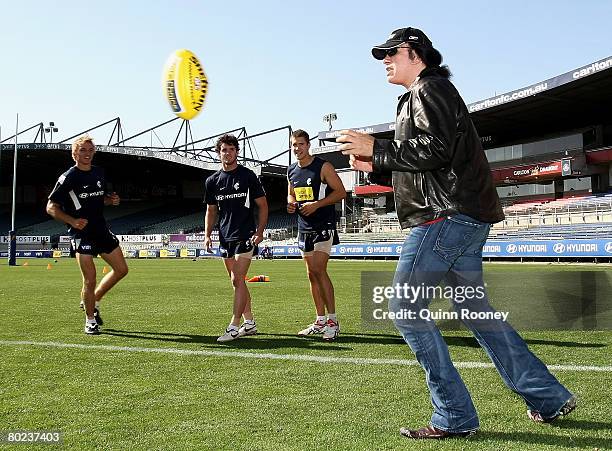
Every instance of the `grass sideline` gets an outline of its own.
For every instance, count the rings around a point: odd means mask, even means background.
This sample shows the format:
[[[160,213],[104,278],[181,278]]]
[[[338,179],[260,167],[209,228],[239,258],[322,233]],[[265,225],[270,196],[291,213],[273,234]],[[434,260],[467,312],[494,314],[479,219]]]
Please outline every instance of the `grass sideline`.
[[[61,430],[66,448],[137,449],[406,449],[612,449],[612,372],[556,371],[557,377],[580,397],[580,407],[569,417],[551,425],[537,425],[527,420],[523,401],[506,389],[493,368],[460,368],[480,414],[481,431],[471,439],[436,442],[411,442],[399,436],[400,426],[423,427],[432,413],[421,369],[415,366],[348,364],[199,355],[0,344],[0,430]],[[391,331],[363,331],[361,327],[359,281],[360,271],[393,271],[394,262],[332,261],[329,268],[336,290],[342,337],[334,343],[296,337],[295,332],[312,320],[312,304],[302,261],[254,261],[248,275],[269,274],[272,283],[249,284],[260,334],[220,346],[215,340],[227,323],[231,310],[231,289],[220,260],[129,260],[130,274],[103,302],[104,334],[93,338],[82,333],[83,314],[78,308],[80,276],[74,260],[61,258],[56,264],[53,260],[29,260],[29,266],[10,267],[0,264],[0,341],[49,342],[200,351],[205,350],[374,359],[414,359],[407,346]],[[609,366],[612,332],[556,331],[523,333],[533,351],[548,364]],[[490,362],[468,332],[444,332],[455,362]],[[489,265],[486,270],[512,273],[518,286],[532,284],[533,265]],[[576,267],[569,265],[554,270],[575,271]],[[100,276],[103,262],[97,261]]]

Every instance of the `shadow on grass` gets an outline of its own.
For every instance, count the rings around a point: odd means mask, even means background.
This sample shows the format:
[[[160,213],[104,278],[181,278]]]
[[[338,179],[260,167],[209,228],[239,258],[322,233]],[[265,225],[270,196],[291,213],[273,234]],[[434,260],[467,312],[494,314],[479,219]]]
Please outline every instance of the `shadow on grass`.
[[[335,350],[340,351],[353,349],[346,346],[341,346],[342,342],[323,343],[320,337],[316,340],[307,338],[303,338],[292,335],[287,335],[279,334],[275,335],[267,334],[259,334],[255,336],[245,337],[230,342],[222,343],[217,342],[217,335],[212,336],[170,333],[149,331],[129,331],[113,329],[104,329],[101,333],[106,335],[143,340],[148,340],[177,343],[194,344],[200,344],[204,347],[209,348],[223,349],[234,348],[254,350],[267,350],[287,348],[309,349],[322,350]]]
[[[525,339],[525,342],[529,345],[543,345],[560,347],[581,348],[599,348],[606,347],[606,344],[598,343],[583,343],[568,341],[549,340],[539,339]],[[473,337],[449,336],[445,336],[444,339],[449,346],[458,346],[476,348],[480,347],[477,340]]]
[[[552,427],[562,429],[571,429],[594,430],[601,430],[612,431],[612,422],[601,422],[581,420],[563,419],[560,421],[558,421],[552,424]],[[608,445],[612,445],[612,442],[608,440]]]
[[[481,431],[468,440],[472,442],[484,441],[507,442],[515,443],[520,442],[528,444],[555,446],[562,448],[597,449],[608,449],[612,448],[612,439],[580,436],[574,436],[570,437],[562,435],[556,435],[548,433],[517,432],[495,432]],[[610,430],[612,424],[608,423],[601,423],[585,421],[579,421],[563,420],[564,426],[555,424],[552,428],[577,429],[585,429],[589,430],[600,429],[605,429]]]
[[[386,345],[406,345],[400,335],[380,334],[341,334],[336,341],[328,343],[323,342],[320,335],[308,337],[299,337],[293,334],[274,334],[260,333],[252,337],[245,337],[234,341],[221,344],[216,342],[217,336],[199,335],[172,333],[152,331],[132,331],[113,329],[103,329],[101,334],[129,338],[190,344],[201,344],[206,347],[212,347],[231,348],[238,347],[243,349],[266,350],[288,348],[343,351],[352,350],[352,346],[363,344]],[[564,347],[604,347],[606,344],[593,344],[546,340],[526,340],[528,344],[540,344]],[[474,337],[447,336],[443,338],[449,346],[478,348],[479,344]]]

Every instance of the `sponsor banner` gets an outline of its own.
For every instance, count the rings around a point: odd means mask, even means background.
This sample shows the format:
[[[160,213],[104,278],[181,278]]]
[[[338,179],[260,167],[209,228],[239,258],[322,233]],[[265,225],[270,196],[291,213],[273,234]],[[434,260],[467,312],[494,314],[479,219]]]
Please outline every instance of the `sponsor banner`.
[[[559,240],[521,241],[487,241],[483,249],[483,257],[587,257],[612,257],[612,239],[596,239],[594,240]],[[364,244],[337,245],[332,247],[331,257],[397,257],[401,254],[402,244],[395,243],[385,244],[368,243]],[[298,246],[273,246],[273,253],[274,257],[296,257],[301,256]]]
[[[612,56],[593,63],[536,84],[493,97],[467,105],[469,113],[471,113],[485,109],[495,107],[506,103],[535,95],[541,92],[546,91],[607,69],[612,68]]]
[[[138,251],[138,258],[155,258],[159,257],[159,250],[155,249],[142,249]]]
[[[162,234],[153,234],[151,235],[116,235],[118,240],[122,243],[161,243],[163,238]]]
[[[123,254],[125,258],[138,258],[139,254],[139,251],[137,250],[132,250],[122,249]]]
[[[63,235],[61,237],[60,235],[59,242],[61,244],[69,244],[72,237]]]
[[[177,249],[162,249],[160,250],[159,251],[159,257],[162,258],[175,258],[179,255]]]
[[[385,123],[367,126],[359,128],[350,128],[353,130],[363,133],[369,134],[373,134],[387,132],[395,130],[395,122],[388,122],[390,123]],[[319,132],[318,137],[319,140],[326,140],[328,141],[334,139],[340,135],[340,130],[333,130],[329,131],[325,131]]]
[[[378,244],[362,244],[344,245],[340,244],[332,247],[331,252],[331,256],[340,257],[348,257],[355,256],[368,257],[383,256],[391,257],[398,256],[401,252],[402,244],[386,244],[382,245]],[[274,257],[301,257],[301,253],[297,245],[291,246],[274,246],[272,247]]]
[[[287,255],[286,249],[287,251],[287,246],[273,246],[273,255],[276,256],[283,256]]]
[[[493,170],[493,177],[495,181],[509,181],[513,183],[532,180],[539,180],[549,178],[553,178],[562,175],[564,164],[570,160],[559,161],[554,161],[504,169],[497,169]],[[571,170],[571,165],[568,169]]]
[[[16,244],[34,244],[49,243],[50,239],[50,236],[21,236],[17,235],[16,238]],[[8,235],[4,236],[0,236],[0,244],[8,244],[10,240]]]
[[[173,234],[169,235],[169,242],[205,242],[205,234],[187,234],[189,235],[181,234]],[[213,231],[211,234],[211,238],[215,241],[218,240],[218,231]]]
[[[545,258],[592,257],[612,257],[612,238],[608,239],[576,240],[518,240],[514,241],[488,240],[483,247],[483,257],[487,258],[504,257],[541,257]],[[396,243],[368,243],[364,244],[341,244],[332,247],[331,256],[339,258],[364,257],[399,257],[402,250],[402,244]],[[174,258],[178,256],[185,258],[207,257],[220,256],[218,248],[213,248],[213,253],[209,253],[204,249],[192,249],[184,248],[179,250],[175,249],[157,249],[127,250],[123,249],[123,253],[126,258]],[[70,257],[69,250],[64,249],[60,251],[17,251],[17,257],[40,258]],[[297,245],[272,247],[274,257],[302,257]],[[8,257],[8,252],[1,252],[0,257]]]
[[[206,237],[205,234],[192,234],[190,235],[184,235],[184,241],[189,242],[204,242]]]
[[[487,241],[483,249],[483,257],[612,257],[612,239],[596,239],[592,240],[551,240],[529,241]]]
[[[197,255],[197,250],[195,249],[189,249],[184,248],[180,249],[180,254],[179,254],[181,258],[195,258]]]
[[[314,148],[313,147],[310,151],[311,155],[316,155],[335,152],[338,151],[338,148],[340,144],[331,144],[333,145],[322,146]]]
[[[218,248],[213,248],[212,251],[214,252],[210,253],[205,250],[207,249],[198,249],[197,255],[199,256],[197,257],[219,257],[220,255]]]
[[[562,171],[561,175],[563,176],[567,176],[572,175],[572,159],[563,159],[562,162],[562,167],[561,171]]]
[[[53,258],[53,251],[49,250],[50,251],[16,251],[16,258]],[[0,254],[0,258],[8,258],[8,251],[2,251]]]

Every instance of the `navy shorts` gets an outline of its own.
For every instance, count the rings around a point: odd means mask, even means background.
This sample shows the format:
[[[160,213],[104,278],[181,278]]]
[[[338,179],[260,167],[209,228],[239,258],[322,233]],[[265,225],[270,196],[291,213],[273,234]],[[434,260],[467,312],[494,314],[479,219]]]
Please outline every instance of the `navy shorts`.
[[[101,254],[107,254],[112,252],[119,246],[119,242],[115,235],[108,229],[102,232],[94,234],[85,234],[72,237],[70,241],[71,247],[71,255],[75,256],[76,253],[95,256]]]
[[[248,240],[238,240],[228,241],[220,240],[219,245],[219,250],[221,257],[226,258],[232,258],[237,255],[244,254],[251,254],[244,256],[249,258],[258,254],[258,247],[252,243],[250,239]]]
[[[323,230],[321,231],[316,231],[300,232],[298,238],[298,246],[303,255],[309,255],[315,251],[319,251],[327,253],[329,255],[333,245],[339,244],[339,238],[336,230]]]

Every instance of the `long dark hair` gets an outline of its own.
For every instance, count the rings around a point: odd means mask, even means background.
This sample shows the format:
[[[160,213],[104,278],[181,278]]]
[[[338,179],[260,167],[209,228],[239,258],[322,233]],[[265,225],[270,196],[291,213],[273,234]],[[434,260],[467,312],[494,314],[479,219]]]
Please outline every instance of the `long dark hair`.
[[[414,43],[410,43],[411,50],[413,50],[427,67],[434,70],[439,75],[445,78],[449,78],[453,75],[447,65],[441,65],[443,60],[441,53],[436,49],[430,46],[424,46]]]

